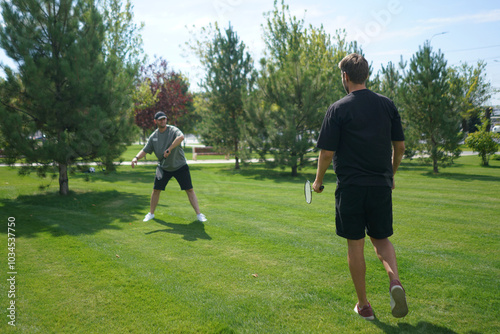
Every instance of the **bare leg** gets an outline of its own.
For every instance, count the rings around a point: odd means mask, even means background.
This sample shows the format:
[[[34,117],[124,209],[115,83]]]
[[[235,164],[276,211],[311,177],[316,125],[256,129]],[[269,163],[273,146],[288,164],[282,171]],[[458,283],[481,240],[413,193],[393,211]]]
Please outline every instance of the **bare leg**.
[[[161,192],[161,190],[154,189],[151,196],[150,207],[150,213],[153,214],[154,214],[157,204],[158,204]]]
[[[395,280],[399,280],[396,256],[394,248],[392,244],[388,238],[382,239],[377,239],[371,238],[372,243],[375,251],[378,257],[383,264],[386,271],[389,277],[390,281]]]
[[[365,280],[366,270],[366,266],[364,256],[364,248],[365,238],[357,240],[348,240],[348,262],[349,268],[351,275],[355,288],[358,300],[359,307],[365,306],[369,304],[367,299],[366,292],[366,284]]]
[[[195,193],[193,187],[192,189],[186,190],[187,195],[192,206],[194,210],[197,215],[201,213],[200,212],[197,197]]]

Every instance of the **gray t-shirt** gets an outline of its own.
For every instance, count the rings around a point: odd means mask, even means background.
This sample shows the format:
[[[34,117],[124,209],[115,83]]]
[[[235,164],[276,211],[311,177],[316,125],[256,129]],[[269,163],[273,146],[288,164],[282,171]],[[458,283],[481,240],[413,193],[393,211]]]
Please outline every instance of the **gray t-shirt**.
[[[163,170],[171,172],[175,171],[187,164],[187,162],[181,144],[173,149],[168,157],[164,159],[163,154],[176,138],[183,135],[182,131],[175,126],[167,125],[166,130],[162,133],[157,129],[152,133],[143,149],[143,151],[149,154],[154,153],[159,161],[159,165]]]

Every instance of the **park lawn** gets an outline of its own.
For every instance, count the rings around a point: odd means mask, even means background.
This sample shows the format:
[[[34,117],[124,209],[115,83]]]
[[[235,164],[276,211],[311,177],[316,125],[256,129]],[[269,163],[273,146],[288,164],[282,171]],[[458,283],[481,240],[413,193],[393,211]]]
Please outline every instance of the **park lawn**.
[[[62,197],[57,194],[57,180],[42,180],[33,175],[20,177],[15,169],[0,167],[0,209],[2,219],[0,267],[7,277],[7,217],[14,217],[16,224],[16,298],[8,298],[9,287],[5,279],[0,280],[0,333],[376,333],[496,333],[500,331],[498,295],[500,291],[499,215],[500,211],[500,161],[492,161],[489,168],[479,167],[479,157],[459,158],[455,165],[441,170],[439,175],[432,175],[430,167],[415,161],[404,161],[397,176],[397,188],[394,192],[395,235],[391,238],[397,251],[401,276],[406,289],[410,312],[406,318],[396,319],[390,315],[387,276],[368,243],[366,249],[368,295],[377,317],[375,322],[365,322],[352,311],[356,300],[346,263],[346,242],[335,235],[333,197],[336,176],[329,170],[324,194],[314,194],[312,205],[306,205],[303,196],[303,180],[314,178],[315,167],[304,168],[299,177],[289,177],[289,170],[267,170],[257,163],[234,172],[231,164],[190,166],[201,208],[209,220],[204,224],[197,222],[186,196],[173,181],[162,195],[154,220],[143,224],[142,219],[148,208],[155,166],[119,167],[116,173],[75,174],[70,176],[71,195]],[[8,325],[7,307],[11,299],[16,301],[16,329]]]
[[[120,160],[124,162],[128,162],[132,160],[144,146],[140,144],[134,144],[127,147],[126,151],[122,154],[118,160]],[[229,159],[226,159],[226,155],[217,154],[213,155],[201,155],[197,154],[197,160],[225,160],[230,162],[234,162],[234,156],[229,156]],[[193,146],[183,146],[184,151],[186,159],[191,160],[193,159]],[[156,157],[152,154],[148,154],[142,161],[156,161]],[[317,157],[317,153],[309,153],[305,156],[312,157]],[[251,158],[258,159],[259,155],[256,153],[251,154]],[[266,158],[268,159],[272,159],[272,155],[267,153]]]

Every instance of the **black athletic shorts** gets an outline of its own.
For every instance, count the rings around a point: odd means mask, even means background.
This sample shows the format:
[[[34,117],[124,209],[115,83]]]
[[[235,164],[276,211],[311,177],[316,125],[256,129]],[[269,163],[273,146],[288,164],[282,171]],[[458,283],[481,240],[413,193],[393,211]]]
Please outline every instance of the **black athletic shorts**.
[[[163,171],[163,176],[160,180],[155,176],[154,190],[165,190],[166,187],[169,181],[174,176],[180,186],[181,190],[188,190],[193,188],[192,184],[191,177],[188,165],[186,164],[177,170],[173,172]]]
[[[376,239],[383,239],[393,235],[392,196],[392,190],[390,187],[366,186],[338,186],[335,193],[336,215],[336,234],[347,239],[356,240],[364,238],[365,234]]]

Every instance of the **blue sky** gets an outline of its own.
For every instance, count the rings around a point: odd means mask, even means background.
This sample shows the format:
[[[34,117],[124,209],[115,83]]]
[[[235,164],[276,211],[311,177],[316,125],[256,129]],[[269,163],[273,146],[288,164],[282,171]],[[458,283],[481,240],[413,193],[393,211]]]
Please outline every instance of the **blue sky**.
[[[357,40],[361,45],[366,57],[376,72],[390,61],[397,64],[403,55],[404,60],[409,61],[426,40],[431,40],[431,44],[435,51],[441,50],[450,66],[458,65],[462,62],[475,65],[479,59],[487,62],[486,74],[493,87],[500,89],[500,1],[496,0],[434,0],[358,0],[354,2],[335,0],[286,0],[292,14],[315,26],[323,25],[326,31],[333,35],[339,29],[346,29],[348,40]],[[266,22],[263,13],[273,10],[274,0],[132,0],[136,22],[145,22],[145,27],[142,33],[145,51],[152,59],[154,55],[165,58],[173,69],[184,73],[190,80],[192,89],[196,90],[202,75],[198,60],[187,52],[183,44],[192,37],[189,31],[198,31],[203,27],[216,21],[223,27],[227,27],[229,21],[241,39],[247,46],[256,63],[262,55],[264,44],[262,40],[262,24]],[[491,100],[491,104],[500,105],[500,93],[496,93]],[[0,51],[0,60],[5,61],[5,58]]]
[[[404,60],[409,61],[426,40],[431,40],[431,44],[435,51],[441,49],[449,65],[458,65],[462,62],[475,65],[479,59],[487,62],[486,72],[487,78],[494,87],[500,88],[500,2],[491,0],[446,0],[442,1],[414,0],[358,0],[354,2],[334,0],[287,0],[291,13],[299,18],[305,18],[306,23],[315,26],[323,25],[327,33],[334,34],[337,29],[346,29],[348,40],[358,40],[362,47],[366,57],[376,71],[389,62],[398,63],[403,55]],[[186,0],[182,1],[146,0],[132,0],[136,21],[146,23],[143,33],[145,52],[150,56],[161,56],[169,61],[172,68],[182,72],[190,78],[191,86],[194,90],[202,75],[195,57],[187,55],[182,45],[191,37],[189,30],[199,31],[200,28],[216,21],[225,28],[229,21],[256,61],[261,57],[264,46],[262,39],[262,24],[266,22],[263,13],[273,10],[273,0]],[[500,92],[491,99],[492,104],[500,105]]]

